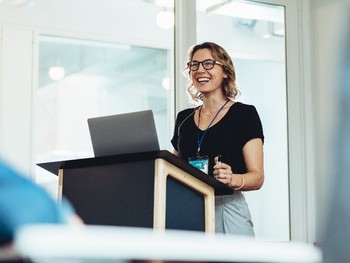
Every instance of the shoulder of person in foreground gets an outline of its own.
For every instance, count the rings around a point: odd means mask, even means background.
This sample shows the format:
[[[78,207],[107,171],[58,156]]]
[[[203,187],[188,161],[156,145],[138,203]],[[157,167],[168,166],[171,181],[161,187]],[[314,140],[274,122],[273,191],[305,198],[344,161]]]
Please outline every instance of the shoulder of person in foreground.
[[[0,160],[0,246],[11,243],[18,228],[30,224],[42,224],[46,223],[51,224],[65,224],[74,222],[81,223],[80,219],[75,213],[73,208],[67,200],[63,200],[61,204],[57,204],[55,200],[41,187],[28,179],[24,175],[12,168],[7,164]]]

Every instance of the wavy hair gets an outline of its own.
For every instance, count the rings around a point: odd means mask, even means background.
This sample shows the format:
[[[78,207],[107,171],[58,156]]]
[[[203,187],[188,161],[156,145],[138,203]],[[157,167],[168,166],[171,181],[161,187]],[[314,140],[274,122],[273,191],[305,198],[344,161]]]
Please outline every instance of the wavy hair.
[[[224,71],[227,76],[224,80],[222,84],[222,88],[225,94],[228,98],[235,99],[240,95],[240,91],[236,79],[236,72],[235,67],[232,60],[224,48],[215,43],[211,42],[205,42],[200,44],[195,45],[189,49],[188,54],[188,60],[191,61],[194,55],[198,50],[205,49],[209,49],[212,53],[214,60],[221,62],[223,66]],[[187,91],[191,101],[196,103],[203,100],[203,96],[197,89],[193,84],[190,76],[190,72],[187,67],[186,69],[184,69],[188,71],[188,76]]]

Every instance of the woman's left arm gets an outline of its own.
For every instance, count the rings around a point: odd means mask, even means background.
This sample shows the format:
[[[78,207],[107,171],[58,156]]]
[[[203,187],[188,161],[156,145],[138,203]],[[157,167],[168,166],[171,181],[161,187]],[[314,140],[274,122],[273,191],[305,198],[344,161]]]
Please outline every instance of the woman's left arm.
[[[243,148],[243,154],[247,170],[247,173],[240,175],[244,177],[245,184],[241,190],[256,190],[261,188],[264,182],[263,147],[262,139],[256,138],[247,142]],[[237,188],[237,186],[234,187]]]
[[[247,142],[243,148],[243,154],[247,171],[246,173],[242,174],[236,174],[232,173],[232,168],[228,164],[222,163],[217,162],[217,159],[215,159],[216,164],[214,168],[214,175],[216,179],[230,187],[234,189],[243,191],[256,190],[260,189],[262,187],[264,180],[263,150],[263,144],[262,139],[256,138]]]

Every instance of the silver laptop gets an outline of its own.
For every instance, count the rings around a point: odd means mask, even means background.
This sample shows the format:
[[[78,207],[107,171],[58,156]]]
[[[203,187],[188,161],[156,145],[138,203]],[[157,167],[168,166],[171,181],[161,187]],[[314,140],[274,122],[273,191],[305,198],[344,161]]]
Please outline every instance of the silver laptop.
[[[153,113],[150,109],[145,111],[134,112],[115,115],[92,118],[88,119],[88,124],[94,153],[95,157],[102,156],[125,154],[151,151],[155,151],[159,150],[159,145]]]

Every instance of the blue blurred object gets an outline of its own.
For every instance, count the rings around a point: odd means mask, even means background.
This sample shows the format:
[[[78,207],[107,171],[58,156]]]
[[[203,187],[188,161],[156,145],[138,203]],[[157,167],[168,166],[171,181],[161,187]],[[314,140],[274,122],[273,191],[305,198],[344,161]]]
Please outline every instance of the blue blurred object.
[[[42,188],[23,176],[18,172],[8,166],[7,164],[0,160],[0,246],[9,243],[13,240],[15,232],[19,227],[30,224],[47,223],[56,224],[68,222],[70,216],[74,214],[72,207],[66,202],[62,203],[62,205],[58,205],[48,193]]]

